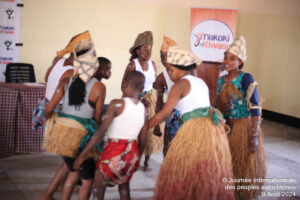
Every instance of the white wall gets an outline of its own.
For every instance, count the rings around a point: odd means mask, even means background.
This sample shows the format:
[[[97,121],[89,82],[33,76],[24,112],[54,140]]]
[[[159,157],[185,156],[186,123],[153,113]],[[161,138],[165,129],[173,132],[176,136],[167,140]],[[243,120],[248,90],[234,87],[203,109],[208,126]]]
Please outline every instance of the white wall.
[[[128,50],[132,46],[137,34],[146,30],[150,30],[154,33],[153,59],[157,64],[159,73],[162,69],[159,56],[159,51],[164,33],[178,42],[179,46],[188,49],[189,39],[190,7],[219,8],[229,8],[238,9],[238,16],[237,35],[241,34],[245,36],[247,43],[248,59],[245,65],[245,71],[252,73],[259,84],[260,95],[266,99],[262,106],[266,109],[300,118],[300,95],[297,87],[300,83],[298,62],[300,41],[298,36],[300,25],[300,0],[212,0],[208,1],[204,0],[99,0],[23,0],[24,6],[21,12],[21,40],[24,44],[20,51],[20,61],[33,63],[36,71],[37,81],[43,82],[45,72],[50,65],[57,51],[63,48],[74,34],[89,30],[94,40],[98,56],[104,56],[112,60],[112,76],[110,80],[104,82],[107,86],[107,104],[112,98],[121,97],[120,85],[122,77],[130,56]]]

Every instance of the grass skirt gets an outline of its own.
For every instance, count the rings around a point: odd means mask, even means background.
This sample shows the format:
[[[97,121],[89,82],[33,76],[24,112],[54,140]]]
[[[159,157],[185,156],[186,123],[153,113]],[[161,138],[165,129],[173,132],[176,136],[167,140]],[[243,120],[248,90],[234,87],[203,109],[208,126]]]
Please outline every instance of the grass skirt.
[[[59,117],[55,117],[52,122],[49,119],[47,122],[45,134],[43,144],[43,149],[45,149],[49,152],[60,155],[71,157],[75,157],[78,152],[81,139],[85,136],[87,131],[86,130],[80,123],[72,119]],[[50,125],[50,123],[53,123],[53,124]]]
[[[162,150],[163,146],[163,140],[164,136],[163,135],[159,137],[153,134],[154,128],[150,128],[152,129],[149,129],[146,135],[146,140],[145,149],[144,151],[145,155],[151,155],[152,152],[157,152]],[[147,108],[148,115],[148,119],[149,119],[155,115],[155,112],[156,100],[154,92],[150,93],[152,94],[149,94],[143,98],[145,99],[151,103],[151,106]],[[165,123],[161,123],[160,126],[161,133],[164,134],[164,129]]]
[[[80,151],[81,147],[83,139],[86,145],[87,144],[92,132],[94,133],[96,129],[96,124],[94,121],[94,127],[90,120],[85,120],[90,124],[82,124],[79,122],[77,120],[65,117],[59,117],[56,112],[51,118],[46,121],[46,127],[44,135],[42,148],[49,152],[56,154],[74,158]],[[91,158],[98,159],[99,155],[99,149],[94,148],[89,152],[88,157]],[[102,151],[102,144],[101,149]]]
[[[186,200],[201,200],[208,199],[212,200],[217,199],[235,199],[233,190],[224,189],[229,183],[221,181],[224,178],[228,178],[232,177],[232,170],[231,157],[226,133],[222,125],[216,126],[213,124],[210,118],[203,117],[189,120],[182,125],[178,131],[175,138],[171,142],[170,147],[161,167],[156,184],[154,199],[177,200],[185,199]]]
[[[260,146],[258,152],[251,154],[248,147],[249,136],[251,135],[251,120],[246,118],[238,120],[231,120],[232,124],[232,130],[229,137],[229,142],[232,158],[233,173],[235,179],[244,179],[265,178],[266,171],[265,162],[265,157],[263,145],[263,134],[260,129]],[[260,189],[263,183],[236,183],[236,189],[235,194],[237,199],[241,199],[245,200],[255,198],[261,193]],[[257,186],[256,189],[246,190],[248,189],[241,189],[237,190],[237,187],[242,188],[240,187],[249,186],[252,185]]]

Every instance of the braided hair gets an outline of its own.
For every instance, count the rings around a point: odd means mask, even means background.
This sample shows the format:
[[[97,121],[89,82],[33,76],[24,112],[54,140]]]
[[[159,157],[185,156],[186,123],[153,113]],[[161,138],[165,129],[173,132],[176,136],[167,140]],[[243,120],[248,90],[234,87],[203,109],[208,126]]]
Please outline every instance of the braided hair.
[[[74,77],[71,84],[69,88],[69,105],[73,105],[78,107],[84,103],[84,100],[86,96],[86,84],[79,76],[75,76],[77,77]],[[76,53],[76,55],[77,57],[86,53],[90,49],[85,49]]]

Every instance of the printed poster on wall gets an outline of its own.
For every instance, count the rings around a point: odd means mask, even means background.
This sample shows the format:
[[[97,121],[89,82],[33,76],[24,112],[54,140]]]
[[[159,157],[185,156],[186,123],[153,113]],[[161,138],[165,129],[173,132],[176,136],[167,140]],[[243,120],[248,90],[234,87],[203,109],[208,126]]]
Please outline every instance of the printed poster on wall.
[[[9,63],[15,62],[19,62],[19,47],[15,45],[19,42],[20,34],[20,7],[17,6],[18,3],[21,3],[21,0],[0,0],[0,82],[5,82],[5,75],[6,65]]]
[[[224,52],[230,45],[234,40],[236,28],[237,14],[238,14],[237,10],[227,9],[218,9],[196,8],[191,8],[190,38],[190,47],[192,52],[199,58],[205,61],[222,62],[224,57]]]

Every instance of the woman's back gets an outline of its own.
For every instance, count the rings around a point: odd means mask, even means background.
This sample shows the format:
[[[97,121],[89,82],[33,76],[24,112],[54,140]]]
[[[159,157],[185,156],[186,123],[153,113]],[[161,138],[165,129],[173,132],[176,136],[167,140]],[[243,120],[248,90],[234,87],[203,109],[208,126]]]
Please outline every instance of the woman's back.
[[[203,80],[194,76],[190,75],[187,75],[182,78],[188,80],[190,85],[190,89],[187,95],[180,99],[177,103],[175,107],[180,113],[182,115],[185,113],[192,111],[198,108],[200,108],[209,107],[210,105],[209,95],[209,91],[207,86]]]

